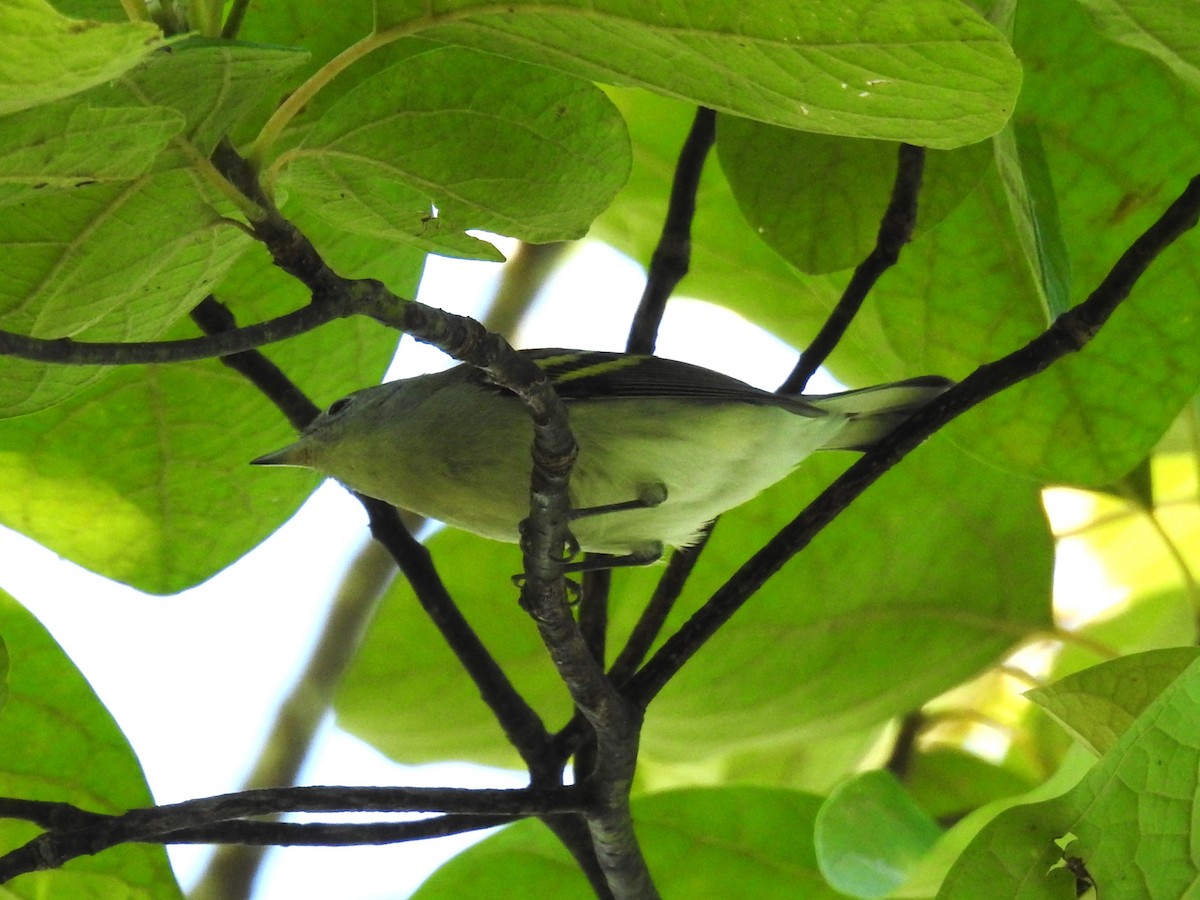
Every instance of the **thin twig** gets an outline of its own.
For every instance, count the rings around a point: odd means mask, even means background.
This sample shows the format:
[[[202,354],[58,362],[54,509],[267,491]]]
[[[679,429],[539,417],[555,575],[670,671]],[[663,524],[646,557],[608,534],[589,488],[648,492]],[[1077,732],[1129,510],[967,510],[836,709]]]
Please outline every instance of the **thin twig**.
[[[222,364],[244,376],[280,410],[297,430],[303,430],[319,413],[319,408],[269,359],[255,349],[220,357]],[[231,311],[210,294],[190,314],[194,322],[209,335],[217,335],[237,330],[236,321]]]
[[[221,37],[226,40],[232,40],[236,39],[248,7],[250,0],[234,0],[221,30]]]
[[[856,269],[842,296],[815,338],[803,352],[793,371],[779,388],[780,393],[799,393],[841,340],[871,290],[880,277],[897,262],[902,248],[911,238],[917,217],[918,198],[923,176],[925,157],[925,148],[902,143],[899,147],[897,171],[889,204],[881,220],[874,248]]]
[[[410,583],[419,603],[474,683],[514,747],[530,765],[536,764],[541,748],[547,746],[548,734],[539,716],[524,700],[469,624],[448,593],[435,568],[428,550],[404,528],[394,507],[381,501],[358,496],[368,513],[372,536],[386,548]]]
[[[162,341],[130,342],[87,342],[64,338],[56,339],[40,339],[0,330],[0,356],[10,356],[44,363],[70,365],[121,365],[187,362],[218,357],[253,349],[300,335],[350,314],[350,310],[327,304],[311,304],[268,321],[204,337]]]
[[[697,111],[676,165],[671,194],[662,232],[649,264],[646,284],[628,336],[626,350],[631,353],[653,353],[658,330],[667,301],[689,269],[691,253],[691,227],[695,212],[698,187],[708,153],[715,139],[715,111],[700,106]]]
[[[1087,300],[1060,316],[1046,331],[1021,348],[996,361],[982,365],[960,383],[926,406],[865,454],[745,564],[659,650],[624,688],[625,695],[644,708],[681,667],[762,585],[871,484],[937,430],[962,413],[1003,390],[1038,373],[1067,354],[1081,350],[1093,338],[1154,259],[1197,222],[1200,212],[1200,176],[1196,176],[1160,218],[1130,246]]]
[[[711,525],[704,530],[698,542],[673,554],[663,575],[660,579],[651,598],[610,670],[610,677],[616,684],[621,684],[633,674],[657,639],[666,620],[682,592],[684,585],[691,574],[711,534]]]
[[[900,721],[900,727],[887,761],[883,767],[900,781],[906,780],[910,773],[913,761],[918,751],[917,742],[928,722],[920,709],[906,714]]]

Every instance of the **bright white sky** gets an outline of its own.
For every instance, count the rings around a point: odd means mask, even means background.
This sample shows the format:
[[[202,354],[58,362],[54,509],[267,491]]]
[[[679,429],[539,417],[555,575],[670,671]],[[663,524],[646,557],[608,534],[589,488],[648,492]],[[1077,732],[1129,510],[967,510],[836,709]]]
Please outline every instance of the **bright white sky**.
[[[19,535],[0,529],[0,586],[18,598],[45,624],[90,681],[134,745],[158,802],[170,802],[236,790],[261,742],[276,705],[312,643],[342,569],[365,535],[365,518],[357,504],[336,485],[326,483],[291,521],[244,559],[197,588],[173,598],[149,597],[81,570]],[[256,900],[301,900],[336,897],[340,900],[393,900],[407,895],[431,870],[470,840],[452,838],[418,845],[273,851]],[[622,349],[627,325],[643,286],[639,267],[601,245],[587,245],[552,282],[517,345]],[[794,351],[730,313],[704,304],[673,300],[661,334],[658,353],[712,366],[767,389],[779,384],[794,363]],[[452,764],[415,769],[398,766],[328,723],[301,779],[304,783],[516,786],[525,782],[517,775]],[[478,315],[490,294],[497,265],[431,258],[419,299],[455,312]],[[444,355],[406,340],[400,356],[403,375],[443,365]],[[206,850],[181,846],[170,851],[185,888],[197,878]],[[246,447],[247,460],[272,448]],[[837,390],[832,381],[818,389]]]

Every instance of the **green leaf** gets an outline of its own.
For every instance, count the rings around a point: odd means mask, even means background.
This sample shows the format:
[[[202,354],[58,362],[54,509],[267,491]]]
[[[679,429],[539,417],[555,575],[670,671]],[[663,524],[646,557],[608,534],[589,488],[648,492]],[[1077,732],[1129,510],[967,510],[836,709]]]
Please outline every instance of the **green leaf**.
[[[982,898],[1005,898],[1009,900],[1074,900],[1077,896],[1074,876],[1062,865],[1063,851],[1057,842],[1064,835],[1067,818],[1061,799],[1035,804],[1016,806],[1000,814],[979,834],[951,869],[937,896],[937,900],[978,900]]]
[[[1078,0],[1090,12],[1096,28],[1105,35],[1123,44],[1149,54],[1160,61],[1194,91],[1200,90],[1200,44],[1195,27],[1200,6],[1195,0],[1178,0],[1174,2],[1153,2],[1149,0]]]
[[[252,468],[247,461],[295,436],[281,415],[244,379],[214,361],[153,367],[123,367],[102,382],[60,404],[36,414],[0,422],[0,521],[77,563],[103,575],[153,593],[172,593],[203,581],[250,550],[292,514],[315,484],[313,477]],[[342,321],[266,349],[267,354],[320,404],[380,379],[395,349],[396,334],[373,323],[358,319]],[[379,242],[327,232],[319,223],[300,218],[297,224],[319,244],[331,265],[348,277],[378,276],[399,294],[413,293],[424,257]],[[309,300],[305,287],[280,273],[262,250],[243,255],[217,290],[241,321],[260,321],[298,307]],[[170,333],[175,337],[194,336],[197,330],[187,321]]]
[[[71,337],[88,340],[144,340],[158,338],[212,289],[252,241],[244,232],[229,225],[198,188],[194,173],[176,168],[127,182],[91,185],[71,191],[39,191],[7,206],[0,220],[0,249],[6,260],[4,277],[0,279],[0,328],[37,337]],[[0,362],[0,408],[10,415],[27,413],[56,403],[102,375],[95,367],[53,367],[8,358]]]
[[[7,645],[4,642],[2,637],[0,637],[0,713],[2,713],[3,708],[8,702],[10,695],[9,678],[10,674],[11,662]]]
[[[1066,0],[1047,0],[1022,7],[1016,43],[1029,67],[1018,118],[1037,126],[1058,194],[1058,206],[1077,302],[1094,289],[1129,245],[1161,214],[1185,183],[1194,166],[1193,148],[1200,142],[1200,116],[1192,103],[1153,62],[1131,50],[1098,39],[1080,10]],[[1200,277],[1195,234],[1190,234],[1151,265],[1120,310],[1087,347],[963,417],[947,432],[964,447],[992,463],[1046,482],[1104,485],[1127,473],[1149,451],[1200,382],[1200,318],[1194,314],[1194,287]],[[874,293],[894,353],[955,377],[1024,344],[1043,329],[1046,315],[997,178],[991,177],[936,229],[912,245]],[[1136,135],[1125,126],[1138,120]]]
[[[1200,719],[1197,715],[1200,692],[1200,661],[1193,661],[1133,722],[1077,788],[1064,798],[1073,816],[1066,829],[1078,839],[1067,846],[1066,852],[1083,860],[1102,897],[1190,897],[1200,874],[1200,845],[1196,840],[1197,772],[1200,768]]]
[[[784,258],[804,272],[823,273],[854,267],[873,249],[882,216],[889,202],[896,169],[897,145],[890,142],[854,140],[807,133],[723,115],[719,120],[717,145],[722,168],[740,208],[751,228]],[[986,143],[959,150],[928,152],[915,234],[932,227],[958,205],[984,174],[991,160]]]
[[[54,103],[6,116],[0,131],[0,183],[15,183],[37,188],[50,187],[79,187],[83,182],[129,180],[146,173],[168,141],[184,129],[184,117],[177,111],[160,107],[134,108],[100,108],[72,103]]]
[[[904,780],[905,786],[919,806],[937,819],[957,820],[966,813],[994,801],[1024,793],[1035,786],[1028,778],[1010,768],[992,764],[971,753],[950,747],[941,746],[915,754]]]
[[[1055,195],[1040,138],[1035,126],[1010,123],[994,139],[997,163],[1019,242],[1033,276],[1033,283],[1043,304],[1047,326],[1070,307],[1070,264],[1059,221]]]
[[[293,83],[303,83],[331,60],[371,33],[374,21],[373,0],[347,0],[338,4],[337,15],[330,15],[327,5],[316,3],[266,4],[254,8],[253,15],[246,16],[239,31],[239,39],[247,43],[304,48],[310,57],[292,72]],[[310,99],[289,124],[274,146],[280,151],[292,147],[330,107],[365,79],[414,53],[427,52],[429,41],[413,38],[396,40],[358,59]],[[242,141],[252,140],[261,126],[274,111],[278,101],[270,98],[245,117],[248,132],[236,136]]]
[[[1058,760],[1058,768],[1049,778],[1026,792],[1001,798],[971,812],[949,829],[919,865],[908,883],[897,892],[898,896],[967,899],[1016,896],[1021,889],[1048,891],[1054,897],[1061,874],[1045,880],[1047,869],[1061,858],[1061,854],[1045,850],[1044,845],[1055,840],[1065,820],[1057,804],[1061,797],[1081,782],[1094,764],[1094,757],[1073,743]],[[1034,858],[1033,878],[1025,885],[1027,871],[1022,868],[1027,858]],[[1043,853],[1049,856],[1047,866],[1037,864]],[[1073,886],[1067,897],[1075,897]],[[995,888],[989,885],[995,877]]]
[[[287,182],[304,204],[332,224],[359,233],[402,240],[438,252],[463,253],[462,246],[447,245],[438,237],[438,226],[453,229],[480,228],[536,242],[581,238],[595,217],[609,204],[627,177],[629,152],[623,121],[611,103],[591,84],[550,71],[457,48],[443,48],[408,58],[364,81],[335,104],[309,132],[301,146],[276,160],[276,167],[286,166]]]
[[[306,50],[194,38],[190,38],[154,55],[111,85],[95,90],[80,99],[93,105],[163,107],[177,110],[187,119],[184,133],[156,163],[156,167],[192,166],[199,157],[209,157],[219,139],[233,129],[246,114],[266,100],[277,101],[284,78],[309,59]]]
[[[47,108],[46,116],[74,122],[81,102],[100,107],[130,108],[135,117],[154,110],[157,116],[185,117],[184,129],[159,157],[145,156],[153,171],[130,181],[88,185],[71,190],[29,190],[6,196],[0,223],[0,248],[6,259],[4,278],[0,278],[0,327],[35,337],[133,341],[156,339],[210,291],[252,241],[223,218],[228,205],[192,167],[264,92],[270,94],[279,78],[305,57],[304,52],[190,40],[157,54],[113,84]],[[105,375],[94,367],[49,367],[13,359],[1,361],[0,409],[9,415],[24,414],[54,404]],[[77,153],[97,152],[82,145],[91,137],[70,138]],[[153,140],[158,128],[146,133]]]
[[[410,0],[377,0],[377,29],[416,33],[555,68],[591,80],[642,87],[674,98],[782,126],[821,133],[915,142],[942,149],[972,143],[997,132],[1010,115],[1020,82],[1020,68],[1003,38],[982,18],[958,0],[815,0],[796,7],[758,0],[734,4],[719,0],[701,0],[680,4],[603,0],[597,3],[560,0],[531,7],[500,7],[477,0],[451,0],[432,4]]]
[[[0,796],[72,803],[97,812],[114,814],[153,803],[135,755],[115,722],[80,673],[39,623],[12,598],[0,591],[0,628],[9,657],[9,700],[0,712]],[[5,886],[5,896],[26,898],[51,897],[67,900],[104,900],[117,897],[133,900],[168,900],[182,897],[161,845],[131,844],[73,860],[64,868],[25,875]],[[40,832],[35,826],[12,819],[0,821],[0,849],[7,852],[26,842]]]
[[[1073,790],[1056,799],[1008,810],[980,832],[948,876],[938,900],[955,900],[987,896],[1022,897],[1074,897],[1073,891],[1050,892],[1045,872],[1066,857],[1079,861],[1095,884],[1099,897],[1188,897],[1200,872],[1200,856],[1195,839],[1196,770],[1200,767],[1200,722],[1196,714],[1200,689],[1200,661],[1194,660],[1149,703]],[[1144,696],[1128,697],[1131,706],[1143,706]],[[1063,868],[1055,868],[1049,878],[1062,879]]]
[[[882,898],[904,883],[912,867],[933,847],[942,831],[914,802],[909,794],[889,772],[876,770],[853,777],[835,789],[821,806],[815,821],[815,847],[820,870],[829,883],[841,893],[860,898]]]
[[[91,19],[103,22],[128,22],[128,17],[119,0],[56,0],[54,6],[59,12],[72,17],[82,19]]]
[[[7,0],[0,10],[0,115],[56,100],[117,78],[162,44],[159,29],[150,23],[106,23],[73,19],[63,16],[44,0]]]
[[[750,897],[802,897],[808,900],[834,900],[841,895],[825,884],[817,870],[812,844],[812,823],[820,800],[808,795],[786,791],[749,788],[674,791],[634,798],[633,809],[636,831],[658,890],[666,897],[709,898]],[[413,895],[416,900],[488,897],[497,900],[520,900],[531,896],[581,900],[594,896],[573,862],[551,833],[534,821],[526,821],[507,828],[464,852],[442,867]]]
[[[1029,691],[1024,695],[1042,707],[1099,757],[1108,752],[1139,715],[1192,663],[1200,657],[1200,649],[1193,647],[1177,647],[1124,656],[1068,676],[1046,687]]]

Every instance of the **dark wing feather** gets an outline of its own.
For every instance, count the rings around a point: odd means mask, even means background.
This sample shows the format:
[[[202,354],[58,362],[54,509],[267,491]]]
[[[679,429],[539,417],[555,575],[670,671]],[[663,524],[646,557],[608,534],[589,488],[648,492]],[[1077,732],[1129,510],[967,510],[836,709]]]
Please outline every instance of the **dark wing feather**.
[[[699,366],[654,356],[642,356],[613,352],[537,349],[520,351],[535,361],[552,380],[559,395],[566,401],[598,401],[626,398],[673,398],[705,402],[737,402],[782,407],[797,414],[818,417],[826,413],[802,398],[781,396],[754,387],[730,376]]]

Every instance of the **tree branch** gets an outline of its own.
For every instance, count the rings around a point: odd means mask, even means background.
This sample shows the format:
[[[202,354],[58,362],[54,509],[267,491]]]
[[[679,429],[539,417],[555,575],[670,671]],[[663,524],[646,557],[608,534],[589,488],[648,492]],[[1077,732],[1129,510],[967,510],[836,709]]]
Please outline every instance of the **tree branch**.
[[[698,542],[673,554],[663,575],[660,579],[651,598],[610,670],[610,677],[616,684],[621,684],[633,674],[657,639],[665,622],[681,593],[711,535],[711,523]]]
[[[523,818],[509,815],[477,815],[447,814],[400,822],[353,823],[301,823],[239,820],[192,828],[166,834],[153,843],[174,844],[208,844],[270,847],[275,846],[311,846],[328,847],[377,845],[416,841],[461,834],[512,823]]]
[[[114,816],[86,812],[70,804],[55,804],[0,798],[0,816],[30,820],[54,828],[0,858],[0,884],[27,872],[59,867],[70,859],[129,842],[156,843],[251,843],[329,845],[384,843],[462,832],[527,817],[580,811],[585,798],[579,788],[470,789],[324,786],[247,791],[135,810]],[[434,820],[359,824],[309,824],[245,821],[249,818],[290,812],[323,813],[366,812],[382,813],[435,812],[450,814]]]
[[[626,348],[629,353],[653,353],[657,334],[667,301],[689,269],[691,252],[691,226],[695,213],[697,193],[705,162],[715,139],[715,111],[699,106],[676,165],[671,194],[661,236],[650,260],[645,288],[632,322]]]
[[[1200,219],[1200,178],[1198,174],[1156,222],[1133,243],[1087,299],[1059,317],[1045,332],[1014,352],[976,369],[972,374],[911,417],[857,461],[733,575],[662,647],[630,681],[622,692],[643,709],[677,671],[762,585],[871,484],[933,433],[964,412],[1005,389],[1040,372],[1064,356],[1085,347],[1129,293],[1152,261]]]
[[[925,148],[901,143],[898,150],[898,164],[890,201],[881,220],[874,248],[857,267],[842,296],[817,335],[801,355],[796,366],[778,390],[779,393],[799,393],[841,340],[871,290],[883,273],[896,264],[903,246],[910,241],[917,218],[919,192],[922,184],[925,160]]]
[[[358,499],[367,511],[372,536],[386,548],[412,586],[418,601],[479,691],[482,698],[496,717],[509,741],[532,769],[544,768],[549,736],[539,716],[524,700],[469,624],[448,593],[435,568],[428,550],[404,528],[394,507],[381,501],[359,495]]]

